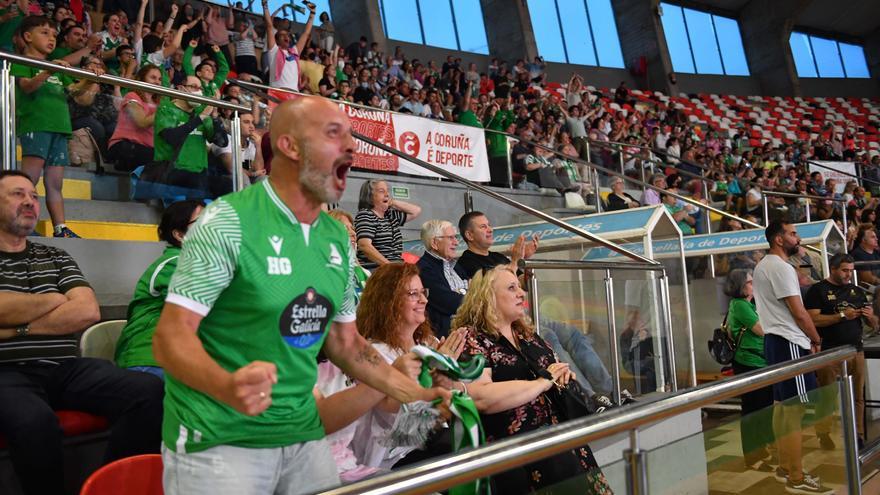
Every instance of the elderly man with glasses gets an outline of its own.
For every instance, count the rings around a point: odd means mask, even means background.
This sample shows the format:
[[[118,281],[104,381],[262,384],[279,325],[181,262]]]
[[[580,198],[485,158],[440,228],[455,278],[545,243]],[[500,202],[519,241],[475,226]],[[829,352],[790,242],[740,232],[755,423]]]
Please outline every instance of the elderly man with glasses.
[[[457,248],[459,244],[456,229],[451,222],[443,220],[431,220],[424,223],[421,230],[421,238],[425,247],[425,252],[416,265],[420,268],[420,277],[425,288],[429,290],[427,309],[432,328],[438,337],[447,336],[450,329],[451,318],[461,303],[468,287],[467,274],[464,268],[457,264]]]

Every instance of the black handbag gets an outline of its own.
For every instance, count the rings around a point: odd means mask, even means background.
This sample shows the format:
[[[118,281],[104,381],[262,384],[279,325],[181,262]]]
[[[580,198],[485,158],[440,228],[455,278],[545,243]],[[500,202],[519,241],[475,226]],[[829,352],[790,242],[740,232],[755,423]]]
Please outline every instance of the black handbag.
[[[722,365],[727,365],[731,364],[738,349],[746,330],[742,329],[735,343],[731,335],[727,323],[727,314],[725,316],[721,327],[714,330],[712,339],[708,341],[708,349],[710,354],[716,362]]]
[[[598,409],[586,395],[576,380],[571,380],[566,386],[556,385],[544,393],[556,407],[561,417],[560,421],[565,421],[579,418],[596,413]],[[538,364],[519,349],[518,349],[503,336],[498,336],[502,343],[522,358],[528,366],[533,375],[537,378],[543,378],[553,381],[552,375],[547,369],[541,368]]]

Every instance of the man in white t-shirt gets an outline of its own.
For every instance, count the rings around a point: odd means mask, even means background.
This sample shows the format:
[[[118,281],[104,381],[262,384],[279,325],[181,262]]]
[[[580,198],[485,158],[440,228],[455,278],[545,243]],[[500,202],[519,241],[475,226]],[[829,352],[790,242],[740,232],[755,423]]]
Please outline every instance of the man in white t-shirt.
[[[281,30],[275,31],[267,0],[262,0],[265,21],[267,29],[267,45],[270,87],[299,90],[299,81],[300,73],[298,64],[301,54],[309,40],[314,21],[316,8],[315,4],[308,2],[309,16],[305,28],[295,46],[291,47],[291,33],[287,30]]]
[[[798,253],[800,239],[793,224],[776,220],[769,224],[765,231],[765,236],[770,247],[768,254],[756,265],[753,278],[754,297],[759,318],[764,334],[764,351],[768,366],[798,359],[820,349],[820,337],[803,303],[797,275],[793,266],[788,263],[788,258]],[[773,385],[774,408],[773,429],[777,439],[780,463],[775,476],[777,481],[786,483],[786,491],[790,493],[821,494],[832,493],[831,489],[824,487],[819,479],[804,472],[802,458],[802,420],[809,392],[817,388],[817,380],[813,371]]]

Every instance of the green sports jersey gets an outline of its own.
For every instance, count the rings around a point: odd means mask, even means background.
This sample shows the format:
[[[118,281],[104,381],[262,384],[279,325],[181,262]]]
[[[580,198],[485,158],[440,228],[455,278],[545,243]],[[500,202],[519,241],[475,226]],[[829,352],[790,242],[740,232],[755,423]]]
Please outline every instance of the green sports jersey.
[[[74,52],[71,48],[61,46],[57,46],[49,56],[47,60],[56,60],[61,59]]]
[[[324,431],[312,393],[317,373],[316,358],[332,321],[353,322],[356,310],[353,268],[355,263],[346,229],[323,211],[312,225],[301,225],[275,192],[268,180],[239,192],[223,196],[205,209],[185,240],[177,269],[171,281],[167,303],[179,305],[204,316],[197,333],[208,355],[230,373],[258,359],[276,364],[279,382],[272,389],[272,405],[257,417],[246,416],[206,395],[190,388],[167,374],[163,426],[164,445],[178,452],[197,452],[220,444],[251,448],[275,448],[322,438]]]
[[[13,36],[15,32],[21,24],[25,17],[24,13],[19,10],[16,16],[5,22],[0,22],[0,50],[4,50],[10,52],[14,52]],[[0,17],[4,16],[9,12],[11,7],[7,8],[0,8]]]
[[[163,97],[156,112],[154,122],[154,160],[159,161],[169,161],[173,159],[178,150],[170,145],[160,134],[162,130],[178,127],[188,122],[202,107],[197,107],[193,113],[188,113],[173,104],[169,98]],[[204,117],[201,124],[189,134],[179,151],[174,166],[179,169],[197,173],[204,171],[208,167],[207,146],[207,141],[213,138],[214,130],[212,118]]]
[[[207,97],[214,97],[215,94],[219,94],[219,91],[225,82],[230,69],[228,62],[222,51],[215,52],[215,57],[217,64],[217,71],[213,80],[206,82],[200,79],[202,84],[203,95]],[[192,64],[192,56],[194,50],[192,46],[187,46],[182,59],[182,67],[186,75],[196,75],[196,71]]]
[[[72,134],[70,117],[67,100],[66,87],[74,82],[71,78],[58,73],[53,73],[38,89],[29,94],[24,92],[16,83],[16,129],[19,134],[35,132],[53,132],[68,135]],[[20,78],[33,78],[43,70],[27,66],[13,64],[11,70],[13,76]]]
[[[147,268],[136,285],[134,296],[128,307],[127,322],[117,342],[115,357],[117,365],[124,368],[139,366],[158,366],[152,351],[152,340],[168,291],[169,282],[176,268],[181,249],[169,245],[159,258]]]

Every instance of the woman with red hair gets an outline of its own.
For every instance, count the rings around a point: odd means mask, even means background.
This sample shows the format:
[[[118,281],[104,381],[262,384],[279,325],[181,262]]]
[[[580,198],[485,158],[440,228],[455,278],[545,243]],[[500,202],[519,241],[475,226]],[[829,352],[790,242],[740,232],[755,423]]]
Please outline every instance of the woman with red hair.
[[[375,349],[390,363],[407,353],[416,345],[439,346],[438,351],[455,359],[461,354],[464,342],[464,332],[452,332],[447,340],[440,342],[435,338],[426,313],[428,289],[423,288],[417,265],[401,263],[391,263],[379,266],[369,277],[357,311],[357,323],[359,332],[372,343]],[[372,409],[367,418],[363,418],[353,441],[353,449],[358,458],[367,465],[383,468],[389,468],[421,445],[389,447],[387,439],[396,422],[400,424],[407,422],[397,416],[411,414],[412,406],[403,407],[395,400],[387,397]],[[453,383],[441,375],[435,375],[435,384],[464,390],[464,385],[458,382]]]

